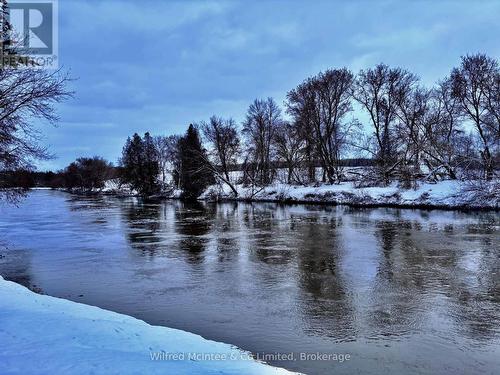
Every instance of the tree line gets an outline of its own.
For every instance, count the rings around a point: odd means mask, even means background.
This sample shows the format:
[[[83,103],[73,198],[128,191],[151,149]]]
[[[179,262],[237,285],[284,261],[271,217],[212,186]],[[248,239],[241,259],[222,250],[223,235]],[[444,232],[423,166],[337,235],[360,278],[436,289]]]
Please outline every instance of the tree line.
[[[207,121],[190,125],[184,135],[153,136],[146,132],[143,136],[136,134],[126,140],[117,168],[100,158],[80,158],[58,174],[64,186],[91,190],[104,187],[104,181],[112,176],[129,185],[142,195],[147,196],[179,188],[186,198],[194,198],[214,183],[225,184],[234,195],[238,196],[237,184],[261,187],[277,181],[293,184],[338,183],[346,180],[348,165],[360,165],[357,184],[365,186],[385,186],[395,181],[407,188],[416,186],[418,181],[448,179],[489,180],[497,178],[500,147],[500,70],[498,60],[483,54],[462,56],[460,65],[452,69],[450,74],[431,87],[426,87],[416,75],[405,69],[381,64],[354,74],[348,68],[329,69],[305,80],[288,93],[282,107],[272,98],[253,100],[240,127],[233,119],[213,116]]]
[[[358,180],[365,185],[387,185],[395,180],[405,187],[415,186],[421,179],[479,179],[490,180],[497,177],[500,148],[500,71],[498,60],[482,54],[462,56],[460,65],[452,69],[450,74],[431,87],[426,87],[416,75],[404,69],[381,64],[354,74],[346,68],[327,70],[307,79],[288,92],[283,107],[279,106],[273,98],[257,99],[249,106],[240,130],[234,119],[213,116],[208,121],[189,126],[185,136],[143,136],[144,155],[139,159],[129,146],[141,138],[136,134],[127,141],[121,161],[123,171],[135,171],[132,176],[126,175],[125,180],[147,194],[166,187],[168,175],[173,176],[171,185],[182,189],[187,196],[194,197],[215,181],[228,186],[237,195],[236,183],[263,187],[278,179],[289,184],[340,183],[346,179],[346,159],[356,157],[366,161]],[[363,125],[356,114],[362,114],[367,119]]]

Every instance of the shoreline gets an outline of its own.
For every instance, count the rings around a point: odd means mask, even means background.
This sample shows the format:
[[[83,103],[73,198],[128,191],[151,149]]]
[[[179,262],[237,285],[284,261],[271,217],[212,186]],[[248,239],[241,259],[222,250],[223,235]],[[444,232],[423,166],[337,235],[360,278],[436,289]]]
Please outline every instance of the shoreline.
[[[500,212],[500,206],[493,207],[473,206],[464,205],[456,206],[440,205],[418,204],[413,204],[379,203],[367,203],[363,204],[355,203],[341,203],[333,201],[321,201],[299,200],[283,200],[261,199],[229,198],[221,198],[213,202],[232,202],[255,203],[273,203],[281,205],[306,205],[329,206],[345,206],[355,208],[394,208],[407,209],[430,210],[455,211],[466,212]],[[177,198],[164,198],[167,199],[179,199]]]
[[[496,182],[486,185],[486,191],[480,190],[466,190],[467,185],[459,181],[448,180],[433,184],[427,183],[422,183],[415,189],[401,189],[394,184],[384,187],[356,188],[351,182],[335,185],[325,185],[309,186],[278,184],[271,185],[261,188],[257,192],[241,185],[237,185],[238,197],[234,196],[226,186],[211,186],[206,189],[197,200],[208,202],[276,203],[282,205],[295,205],[299,204],[325,206],[334,206],[341,205],[357,208],[389,208],[435,210],[471,212],[500,212],[500,183]],[[101,195],[114,196],[119,198],[132,197],[141,197],[130,190],[114,185],[106,186],[103,190],[86,192],[64,189],[52,189],[78,195],[88,196]],[[174,199],[182,199],[180,190],[165,192],[141,198],[150,201],[158,201]],[[45,190],[48,188],[35,188],[32,190]]]
[[[402,203],[357,203],[317,200],[273,199],[269,199],[230,197],[218,197],[216,198],[198,198],[196,201],[211,203],[224,202],[259,203],[274,203],[280,205],[298,205],[321,206],[343,206],[355,208],[387,208],[429,210],[455,211],[466,212],[500,212],[500,206],[488,206],[464,205],[428,204],[418,203],[414,204]],[[183,201],[183,198],[176,196],[155,196],[143,197],[137,194],[116,193],[104,192],[96,192],[86,193],[64,190],[66,189],[57,189],[45,188],[39,189],[35,188],[29,190],[50,190],[59,191],[78,196],[111,196],[117,198],[130,198],[128,197],[143,199],[150,202],[157,201],[178,200]]]
[[[17,374],[28,374],[63,373],[69,371],[74,374],[108,374],[112,373],[127,374],[145,373],[152,374],[177,373],[204,374],[293,374],[294,372],[255,360],[250,352],[237,348],[233,345],[209,340],[190,332],[161,326],[154,326],[133,317],[92,306],[64,299],[36,293],[21,285],[7,280],[0,276],[0,319],[2,326],[0,333],[0,373]],[[170,353],[171,357],[162,357]]]

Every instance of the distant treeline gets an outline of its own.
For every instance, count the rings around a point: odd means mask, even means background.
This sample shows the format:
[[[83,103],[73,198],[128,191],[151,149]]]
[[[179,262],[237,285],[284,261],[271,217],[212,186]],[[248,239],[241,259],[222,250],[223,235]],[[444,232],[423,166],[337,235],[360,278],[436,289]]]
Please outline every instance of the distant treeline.
[[[80,173],[76,174],[71,172],[75,166],[54,172],[52,171],[40,171],[26,170],[8,171],[0,172],[0,180],[3,188],[16,188],[29,189],[39,187],[70,189],[78,188],[84,191],[103,188],[106,181],[111,180],[122,179],[123,168],[119,166],[114,166],[111,164],[107,164],[105,172],[97,175],[97,178],[90,178],[85,175]],[[372,167],[376,165],[375,159],[357,158],[353,158],[340,161],[343,166],[350,167]],[[230,167],[230,171],[241,171],[244,164],[237,164]],[[279,169],[285,168],[286,164],[281,162],[276,162],[273,167]],[[93,158],[78,158],[81,160],[86,160],[98,159],[98,156]],[[315,166],[320,169],[321,166],[320,161],[316,161]]]
[[[55,172],[51,171],[42,172],[40,171],[24,170],[8,171],[0,172],[1,188],[13,188],[28,189],[36,187],[44,187],[87,190],[89,191],[101,189],[107,180],[119,178],[121,168],[114,166],[103,159],[98,157],[91,158],[79,158],[63,170]]]

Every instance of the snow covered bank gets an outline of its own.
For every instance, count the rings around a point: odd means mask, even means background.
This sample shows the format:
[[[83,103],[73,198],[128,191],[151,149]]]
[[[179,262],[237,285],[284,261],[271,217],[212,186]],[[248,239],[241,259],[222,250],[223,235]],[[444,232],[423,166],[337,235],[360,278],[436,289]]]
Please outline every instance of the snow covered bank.
[[[282,183],[277,183],[264,187],[249,187],[241,185],[234,185],[239,194],[236,200],[267,201],[281,202],[341,204],[356,206],[389,206],[415,208],[472,209],[500,209],[500,179],[488,182],[449,180],[445,180],[435,183],[419,183],[417,189],[403,189],[395,183],[385,187],[356,187],[356,182],[352,181],[332,185],[326,184],[320,184],[313,186],[290,185]],[[205,200],[235,200],[234,194],[231,189],[225,184],[210,186],[198,199]],[[126,185],[120,185],[117,180],[108,180],[103,189],[95,192],[96,194],[100,193],[119,196],[138,196],[137,192]],[[181,190],[173,188],[150,197],[156,199],[179,198],[183,195]]]
[[[38,295],[15,283],[6,281],[0,275],[0,375],[61,374],[274,374],[289,373],[285,370],[272,367],[252,360],[249,354],[229,345],[208,340],[190,333],[165,327],[153,326],[135,318],[94,307],[44,295]]]
[[[121,184],[119,180],[120,179],[111,179],[113,180],[109,180],[105,181],[104,188],[99,191],[103,193],[107,194],[123,196],[131,196],[139,194],[127,184]]]
[[[256,187],[252,188],[237,185],[238,199],[259,201],[297,202],[344,204],[359,206],[385,206],[455,208],[494,209],[500,209],[500,181],[492,182],[474,186],[469,183],[462,182],[455,180],[449,180],[436,183],[421,183],[417,189],[402,189],[394,183],[386,187],[376,187],[356,188],[353,182],[346,182],[334,185],[304,186],[299,186],[283,184],[275,184],[261,188]],[[235,199],[228,186],[212,186],[199,198],[204,199],[216,198],[221,199]]]

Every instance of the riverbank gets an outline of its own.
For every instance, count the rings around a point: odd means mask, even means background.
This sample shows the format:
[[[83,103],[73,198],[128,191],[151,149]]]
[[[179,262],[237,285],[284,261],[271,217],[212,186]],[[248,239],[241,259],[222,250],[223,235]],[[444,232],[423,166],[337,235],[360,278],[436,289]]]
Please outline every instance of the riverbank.
[[[143,374],[285,374],[290,372],[252,360],[250,354],[227,344],[207,340],[197,335],[179,330],[151,325],[129,316],[116,313],[95,307],[35,293],[18,284],[4,280],[0,275],[0,373],[5,375],[24,374]]]
[[[346,182],[338,184],[318,184],[314,186],[291,185],[278,183],[263,187],[252,187],[240,185],[234,185],[239,195],[235,197],[234,193],[226,184],[209,186],[200,196],[198,200],[213,201],[235,201],[309,204],[342,205],[357,207],[386,207],[424,209],[464,210],[500,210],[500,181],[482,182],[466,182],[455,180],[446,180],[435,183],[420,183],[416,188],[410,189],[401,188],[396,182],[384,187],[356,187],[356,182]],[[105,187],[99,191],[91,194],[103,194],[123,197],[139,195],[125,185],[121,185],[114,181],[107,181]],[[172,189],[150,197],[150,199],[179,199],[182,195],[182,191],[178,189]],[[73,190],[69,193],[78,193]]]
[[[237,185],[238,196],[236,199],[228,186],[212,186],[201,195],[200,199],[253,201],[287,203],[307,203],[322,204],[345,205],[357,207],[390,207],[413,208],[447,209],[488,210],[500,210],[500,182],[477,184],[466,183],[455,180],[449,180],[436,183],[420,183],[416,189],[404,189],[394,183],[386,187],[368,187],[362,188],[356,187],[354,182],[348,182],[332,185],[324,184],[316,186],[301,186],[282,184],[275,184],[261,188],[254,188]]]

